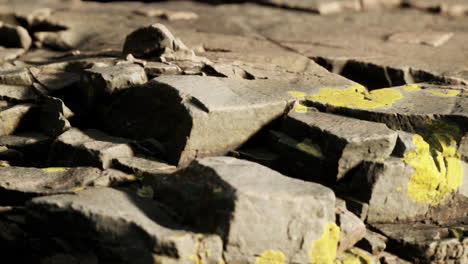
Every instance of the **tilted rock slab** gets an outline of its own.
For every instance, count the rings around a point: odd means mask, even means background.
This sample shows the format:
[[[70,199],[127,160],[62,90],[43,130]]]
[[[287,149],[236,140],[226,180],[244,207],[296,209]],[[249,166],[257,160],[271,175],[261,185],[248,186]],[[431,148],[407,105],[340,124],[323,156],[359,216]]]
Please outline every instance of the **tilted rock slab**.
[[[31,104],[17,104],[19,105],[8,106],[4,107],[0,106],[0,136],[8,135],[13,134],[20,125],[23,119],[30,110],[32,109],[33,105]]]
[[[113,159],[124,157],[132,157],[134,154],[132,147],[130,146],[131,140],[110,136],[100,131],[92,129],[81,131],[76,128],[71,128],[56,139],[52,146],[49,158],[50,163],[59,166],[92,166],[105,169],[110,167]]]
[[[282,123],[282,131],[301,142],[298,146],[313,153],[312,149],[316,148],[317,155],[321,156],[324,161],[321,165],[326,167],[324,170],[328,171],[327,180],[332,182],[341,179],[352,169],[364,160],[368,160],[379,159],[389,157],[393,150],[397,139],[397,133],[387,127],[383,124],[345,117],[326,113],[314,112],[311,111],[303,113],[292,110],[284,119]]]
[[[224,240],[224,256],[227,263],[254,263],[255,256],[276,254],[293,263],[307,263],[318,257],[322,252],[317,251],[321,242],[316,242],[323,236],[328,236],[330,228],[336,236],[336,243],[338,243],[339,229],[335,224],[335,196],[331,190],[321,185],[286,177],[279,173],[256,163],[228,157],[211,157],[193,161],[188,167],[179,171],[167,178],[166,182],[155,186],[155,199],[160,200],[178,212],[186,223],[203,232],[219,234]],[[336,244],[332,247],[327,254],[336,254]]]
[[[66,241],[76,241],[82,245],[91,245],[100,249],[95,251],[100,261],[116,263],[161,263],[166,264],[173,263],[182,264],[203,263],[216,264],[220,262],[222,250],[222,241],[218,236],[206,235],[185,231],[172,220],[158,203],[148,199],[142,199],[131,193],[109,188],[93,188],[77,192],[72,195],[65,194],[36,198],[29,202],[27,207],[36,223],[40,224],[42,229],[61,237],[65,237]]]
[[[174,164],[183,165],[198,157],[224,154],[238,147],[267,124],[282,115],[290,104],[297,99],[287,92],[293,87],[305,94],[318,88],[330,85],[336,87],[352,85],[352,82],[335,75],[328,75],[326,79],[299,81],[295,83],[270,80],[243,80],[224,78],[193,76],[160,76],[141,86],[127,89],[117,96],[102,115],[102,123],[108,132],[120,136],[140,139],[149,138],[155,138],[164,144],[169,155],[168,161]]]

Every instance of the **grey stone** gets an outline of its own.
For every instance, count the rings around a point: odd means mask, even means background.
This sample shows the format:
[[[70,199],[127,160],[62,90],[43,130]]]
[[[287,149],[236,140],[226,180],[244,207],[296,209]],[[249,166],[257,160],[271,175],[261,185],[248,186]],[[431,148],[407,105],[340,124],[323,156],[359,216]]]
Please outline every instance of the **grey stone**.
[[[128,175],[116,170],[111,170],[101,171],[100,169],[83,167],[74,168],[54,167],[40,169],[38,168],[16,167],[0,167],[1,176],[0,181],[0,186],[3,192],[2,199],[6,201],[20,197],[29,197],[37,195],[47,195],[57,193],[70,192],[74,192],[93,185],[98,182],[106,182],[109,185],[116,182],[129,181]],[[10,198],[7,194],[11,194]],[[106,178],[104,180],[99,178]]]
[[[132,157],[134,153],[132,148],[130,145],[131,141],[123,138],[113,137],[106,134],[100,131],[92,129],[81,131],[76,128],[71,128],[56,139],[52,146],[51,152],[48,160],[53,164],[59,166],[92,166],[102,168],[109,168],[113,159],[124,157]]]
[[[28,101],[35,101],[39,98],[37,94],[34,89],[30,86],[7,85],[2,84],[0,84],[0,98],[7,100]]]
[[[29,69],[31,73],[37,81],[47,89],[51,91],[56,91],[72,85],[78,83],[81,77],[76,73],[68,72],[50,67],[45,66],[43,67],[33,67]]]
[[[439,0],[429,0],[425,1],[421,0],[404,0],[405,4],[411,7],[423,10],[430,11],[439,10],[439,12],[446,15],[455,16],[465,15],[468,14],[468,5],[465,1],[461,0],[449,0],[445,1]]]
[[[441,46],[452,38],[454,34],[451,32],[400,32],[392,34],[388,37],[388,40],[399,43],[416,44],[429,45],[435,47]]]
[[[372,253],[375,256],[380,256],[382,252],[386,249],[386,243],[388,239],[384,236],[378,233],[371,231],[368,228],[362,240],[358,241],[359,242],[355,245],[367,251]]]
[[[288,93],[289,83],[270,80],[235,80],[228,78],[222,78],[191,76],[160,76],[142,86],[127,90],[116,97],[111,105],[102,115],[102,121],[109,133],[121,136],[139,139],[146,138],[155,138],[165,145],[169,155],[168,161],[174,164],[186,164],[196,157],[224,154],[238,147],[242,144],[267,124],[284,113],[286,107],[296,99]],[[331,75],[329,79],[318,82],[308,80],[296,83],[295,90],[311,91],[328,83],[336,81]],[[344,79],[339,82],[348,83]]]
[[[69,30],[53,32],[35,32],[34,37],[43,45],[55,49],[62,51],[66,51],[71,50],[78,46],[82,39],[75,31]]]
[[[141,66],[134,64],[121,64],[108,67],[94,67],[84,71],[81,77],[81,86],[85,102],[90,106],[96,101],[119,91],[137,85],[145,84],[148,80],[144,70]]]
[[[228,157],[212,157],[193,161],[188,167],[179,171],[167,178],[165,182],[154,187],[156,198],[177,211],[185,221],[195,228],[208,232],[214,232],[221,235],[225,243],[224,257],[227,263],[252,263],[255,257],[269,250],[281,251],[288,262],[303,263],[307,262],[309,258],[308,252],[313,242],[321,237],[325,226],[334,225],[335,214],[335,196],[331,190],[323,186],[286,177],[272,170],[255,163]],[[317,254],[312,251],[312,255]]]
[[[353,0],[336,0],[332,1],[316,0],[303,1],[299,0],[260,0],[265,3],[272,4],[297,9],[311,11],[309,12],[314,12],[325,15],[340,12],[347,9],[356,10],[354,11],[360,10],[361,6],[359,1]]]
[[[9,48],[21,48],[26,50],[30,48],[32,41],[27,30],[20,26],[5,24],[0,23],[0,45]]]
[[[192,263],[202,260],[206,263],[217,263],[221,259],[222,243],[220,239],[212,235],[202,235],[186,231],[169,217],[158,203],[147,199],[142,199],[131,193],[108,188],[93,188],[78,192],[74,195],[59,195],[37,198],[28,203],[28,207],[31,212],[38,212],[37,216],[31,216],[37,221],[42,224],[42,228],[67,237],[69,241],[77,241],[82,244],[99,248],[97,257],[101,260],[107,258],[114,263],[146,263],[150,262],[163,263]],[[56,225],[48,219],[54,219],[62,224]],[[68,225],[74,225],[74,229],[64,228]],[[81,234],[94,234],[87,237]],[[63,217],[70,214],[74,217]],[[89,244],[91,240],[98,242]],[[106,256],[105,252],[112,254]]]
[[[356,216],[345,208],[341,208],[337,207],[336,212],[336,220],[340,229],[340,239],[338,245],[338,252],[343,252],[351,248],[366,235],[366,227],[363,221]]]
[[[157,77],[158,76],[167,74],[168,75],[175,75],[180,74],[182,73],[182,69],[181,69],[175,64],[170,64],[158,62],[149,62],[144,65],[144,69],[147,75],[151,78]]]
[[[453,232],[449,231],[455,229],[462,230],[467,227],[463,225],[448,227],[439,227],[435,225],[415,224],[410,225],[392,224],[380,224],[374,226],[386,236],[394,242],[397,246],[402,248],[401,255],[410,260],[417,260],[424,261],[431,264],[442,263],[463,263],[468,257],[468,239],[462,235],[461,237],[452,237]]]
[[[301,113],[293,110],[284,119],[282,125],[282,131],[287,134],[300,141],[307,139],[316,144],[324,157],[324,162],[323,166],[327,167],[329,181],[339,180],[364,160],[371,160],[389,157],[394,148],[397,137],[397,133],[391,130],[384,125],[325,113],[315,112],[311,112]]]
[[[0,108],[0,120],[3,120],[0,123],[0,136],[8,135],[13,134],[20,125],[22,120],[31,109],[33,105],[29,104],[20,104],[4,108]]]
[[[112,167],[124,171],[138,175],[144,176],[146,174],[166,174],[173,173],[176,169],[176,167],[161,161],[140,157],[116,157],[112,162]]]
[[[33,84],[33,81],[29,72],[27,68],[18,68],[20,69],[15,69],[3,71],[0,72],[0,82],[1,84],[14,85],[20,85],[29,86]]]

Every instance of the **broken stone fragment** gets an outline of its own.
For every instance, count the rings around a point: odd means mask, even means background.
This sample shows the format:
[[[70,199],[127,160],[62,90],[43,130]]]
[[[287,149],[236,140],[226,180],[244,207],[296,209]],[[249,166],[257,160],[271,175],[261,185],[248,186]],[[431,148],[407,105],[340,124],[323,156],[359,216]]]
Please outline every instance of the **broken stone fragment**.
[[[32,43],[31,37],[29,35],[28,31],[24,28],[20,26],[11,25],[7,24],[2,24],[0,21],[0,45],[9,48],[21,48],[27,50],[29,49]]]
[[[375,256],[380,256],[382,252],[386,249],[386,243],[388,239],[384,236],[378,233],[371,231],[367,229],[364,236],[356,245],[356,246],[361,248],[367,251],[372,253]]]
[[[182,73],[182,69],[178,66],[175,64],[169,64],[158,62],[149,62],[144,65],[144,69],[146,73],[149,78],[153,78],[162,75],[177,75]]]
[[[148,81],[145,71],[142,67],[136,64],[120,64],[115,66],[103,67],[94,67],[83,72],[81,78],[81,87],[86,105],[90,107],[98,100],[102,99],[114,93],[127,88],[145,83]]]
[[[335,196],[331,190],[321,185],[290,178],[256,163],[228,157],[211,157],[193,161],[188,167],[177,172],[169,177],[161,184],[154,186],[155,199],[159,200],[171,207],[181,216],[184,221],[197,230],[204,232],[220,234],[225,243],[224,257],[227,263],[253,263],[256,256],[261,256],[264,252],[273,251],[280,252],[288,262],[297,263],[308,263],[313,257],[319,257],[316,250],[321,241],[317,242],[323,234],[328,232],[326,226],[334,226],[335,210]]]
[[[366,227],[363,221],[361,220],[355,215],[346,209],[346,207],[340,206],[342,207],[337,206],[336,211],[336,222],[340,229],[340,239],[338,245],[338,252],[343,252],[351,248],[366,235]]]
[[[112,167],[133,174],[142,176],[146,174],[167,174],[172,173],[176,170],[175,166],[157,160],[139,157],[118,157],[114,159],[113,158]]]
[[[32,129],[38,130],[46,135],[54,137],[60,135],[71,127],[70,123],[68,119],[73,117],[74,113],[67,107],[61,99],[49,96],[45,96],[42,100],[41,104],[37,108],[35,112],[33,112],[34,120],[30,120],[37,125]]]
[[[20,68],[18,69],[14,69],[10,70],[0,71],[0,84],[13,85],[17,85],[30,86],[33,84],[33,80],[27,68]]]
[[[14,106],[6,107],[0,107],[0,120],[3,120],[0,123],[0,136],[8,135],[13,134],[16,130],[22,123],[23,118],[25,117],[28,112],[32,109],[33,105],[29,104],[19,104]]]
[[[391,130],[382,124],[344,117],[325,113],[315,112],[309,112],[303,113],[293,110],[285,117],[282,123],[282,131],[299,141],[309,140],[311,144],[315,144],[323,155],[324,159],[323,165],[328,172],[325,176],[329,182],[339,180],[364,160],[382,159],[390,156],[394,148],[397,137],[397,133]]]
[[[218,236],[198,234],[183,230],[184,228],[168,216],[166,209],[156,202],[149,199],[140,198],[133,193],[107,188],[94,188],[80,191],[73,195],[58,195],[36,198],[29,202],[27,206],[31,213],[28,219],[41,224],[41,229],[57,237],[83,245],[82,250],[92,250],[100,261],[106,261],[114,263],[129,263],[144,264],[149,262],[162,263],[189,263],[200,262],[212,264],[220,263],[222,250],[222,242]],[[75,227],[71,229],[67,228],[71,225]],[[79,248],[75,253],[79,253]]]
[[[42,85],[49,91],[56,91],[72,85],[79,82],[80,78],[79,74],[71,72],[67,72],[62,70],[53,68],[53,67],[44,66],[42,67],[32,67],[29,69],[32,75],[35,79],[37,81]]]
[[[112,170],[102,171],[96,168],[91,168],[83,167],[73,168],[55,167],[39,169],[40,168],[16,167],[0,167],[0,172],[2,176],[0,179],[0,185],[2,200],[5,204],[11,203],[14,204],[25,201],[29,197],[40,195],[48,195],[56,193],[73,192],[94,184],[99,181],[102,182],[101,177],[107,178],[105,181],[109,183],[115,180],[122,181],[122,179],[126,179],[129,175],[116,170]]]
[[[132,157],[134,153],[132,148],[130,145],[131,141],[126,139],[114,137],[108,135],[100,131],[92,129],[81,131],[76,128],[71,128],[57,138],[53,144],[49,158],[49,162],[55,166],[90,166],[102,168],[109,168],[113,159],[124,157]]]
[[[394,33],[389,36],[387,41],[399,42],[397,43],[418,44],[427,45],[431,46],[436,47],[440,46],[447,42],[454,34],[451,32],[402,32],[398,33]]]
[[[444,227],[428,224],[376,224],[375,227],[392,241],[393,246],[400,249],[399,254],[409,260],[432,264],[443,263],[464,263],[468,258],[468,238],[462,234],[468,226],[462,224],[454,226]],[[459,237],[456,237],[457,232],[461,234]]]

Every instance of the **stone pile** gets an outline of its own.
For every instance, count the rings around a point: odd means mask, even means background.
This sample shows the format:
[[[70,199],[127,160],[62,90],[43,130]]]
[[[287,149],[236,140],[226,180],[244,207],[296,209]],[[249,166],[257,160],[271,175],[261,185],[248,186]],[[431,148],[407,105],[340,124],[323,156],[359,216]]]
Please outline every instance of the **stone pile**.
[[[468,263],[468,101],[465,46],[468,34],[460,29],[466,20],[462,5],[456,1],[294,1],[266,0],[216,6],[193,2],[168,1],[163,3],[108,3],[49,0],[41,4],[28,0],[16,5],[0,0],[0,245],[5,258],[24,263],[101,263],[324,264]],[[410,28],[403,26],[417,14],[420,18]],[[373,24],[362,29],[364,22]]]

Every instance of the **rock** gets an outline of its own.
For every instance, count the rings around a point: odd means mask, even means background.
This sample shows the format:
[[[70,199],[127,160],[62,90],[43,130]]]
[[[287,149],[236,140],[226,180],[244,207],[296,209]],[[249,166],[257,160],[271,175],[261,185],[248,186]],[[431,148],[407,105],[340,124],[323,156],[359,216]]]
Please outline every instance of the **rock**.
[[[25,117],[27,113],[31,110],[32,106],[31,104],[19,104],[13,106],[4,108],[0,108],[0,120],[3,120],[0,123],[0,136],[3,136],[13,134],[16,130],[22,123],[23,118]]]
[[[0,180],[1,195],[3,204],[16,204],[21,203],[34,196],[78,191],[89,186],[103,182],[109,185],[116,182],[129,181],[132,179],[127,174],[114,170],[110,170],[102,171],[96,168],[91,168],[83,167],[73,168],[55,167],[39,169],[40,168],[14,167],[0,167],[0,171],[2,176]]]
[[[33,88],[29,86],[7,85],[0,84],[0,98],[5,99],[3,100],[28,101],[37,101],[39,97]]]
[[[161,9],[146,9],[144,10],[135,10],[135,13],[141,15],[149,17],[157,17],[171,21],[176,20],[191,20],[196,19],[199,17],[196,13],[188,11],[173,11]]]
[[[112,162],[112,167],[130,173],[143,176],[146,174],[168,174],[173,173],[176,169],[176,167],[168,164],[161,161],[145,158],[139,157],[116,157]]]
[[[455,35],[451,32],[402,32],[398,33],[391,34],[387,40],[399,43],[418,44],[427,45],[431,46],[436,47],[440,46],[447,42],[451,38]]]
[[[165,209],[155,202],[148,199],[140,198],[131,193],[109,188],[94,188],[78,192],[73,195],[66,194],[37,198],[28,203],[28,209],[36,214],[29,217],[42,226],[42,229],[54,234],[59,237],[64,237],[68,241],[74,241],[89,248],[98,249],[94,251],[100,261],[109,261],[113,263],[148,263],[148,261],[160,263],[191,263],[199,261],[206,263],[217,263],[221,259],[222,243],[218,237],[211,235],[204,235],[181,230],[183,227],[179,225],[166,214]],[[75,227],[72,229],[66,227],[71,225]],[[76,249],[75,254],[80,251]],[[63,217],[68,215],[73,217]]]
[[[85,101],[89,107],[96,102],[95,101],[109,96],[117,92],[130,87],[143,84],[148,81],[144,70],[141,66],[134,64],[121,64],[116,66],[104,67],[94,67],[84,71],[81,77],[81,85],[83,93],[85,97]]]
[[[430,0],[426,1],[418,0],[404,0],[404,3],[409,6],[415,8],[428,11],[433,11],[431,12],[437,11],[443,14],[453,16],[457,16],[464,15],[468,13],[468,5],[462,0],[449,0],[445,1],[437,0]]]
[[[310,144],[315,144],[320,151],[324,161],[322,165],[327,173],[323,176],[327,177],[326,181],[331,182],[339,180],[364,160],[382,159],[390,156],[394,148],[397,137],[397,133],[391,130],[382,124],[375,123],[318,112],[310,112],[302,113],[296,110],[290,112],[285,118],[282,123],[282,131],[299,141],[309,140]]]
[[[468,238],[463,236],[456,238],[452,237],[453,233],[449,231],[454,229],[463,230],[467,226],[443,227],[439,227],[434,225],[416,224],[409,225],[393,224],[380,224],[374,226],[391,240],[394,248],[400,248],[399,253],[401,256],[413,261],[418,259],[427,263],[433,264],[440,263],[463,263],[468,257]]]
[[[344,207],[337,207],[336,212],[336,220],[340,229],[340,238],[338,246],[338,252],[343,252],[351,248],[366,235],[366,227],[362,220],[361,220],[355,215],[349,211]]]
[[[78,35],[75,31],[69,30],[53,32],[37,32],[33,35],[42,45],[61,51],[66,51],[71,50],[78,46],[82,40],[81,36]]]
[[[44,135],[38,133],[31,132],[27,133],[22,133],[14,135],[2,136],[0,138],[0,145],[6,148],[10,151],[16,152],[14,160],[7,159],[12,165],[17,166],[32,166],[36,167],[39,166],[47,161],[47,157],[43,154],[49,152],[52,139]]]
[[[151,78],[153,78],[162,75],[177,75],[182,73],[182,69],[178,66],[174,64],[170,64],[158,62],[148,62],[144,67],[145,73]]]
[[[30,48],[32,41],[27,30],[20,26],[11,25],[7,24],[0,24],[0,45],[9,48],[21,48],[27,50]]]
[[[43,67],[32,67],[29,69],[34,78],[49,91],[56,91],[70,86],[79,82],[80,78],[78,74],[57,69],[50,67],[45,66]]]
[[[131,141],[126,139],[109,136],[100,131],[92,129],[81,131],[76,128],[71,128],[56,139],[52,146],[51,152],[49,156],[49,161],[56,166],[91,166],[106,169],[111,165],[113,159],[127,157],[132,157],[134,153],[130,145]]]
[[[31,86],[33,84],[33,80],[30,73],[27,68],[14,68],[16,69],[1,71],[0,74],[0,84],[13,85],[27,86]]]
[[[381,264],[411,264],[411,262],[405,260],[393,254],[387,252],[383,252],[380,256],[379,261],[380,259]]]
[[[315,257],[319,257],[316,250],[321,242],[316,242],[322,236],[335,235],[327,232],[329,227],[334,232],[339,229],[334,223],[335,198],[333,193],[330,189],[314,183],[310,183],[286,177],[272,170],[252,162],[226,157],[213,157],[193,161],[188,167],[175,173],[158,186],[154,186],[156,199],[162,201],[180,214],[182,219],[199,231],[219,234],[225,242],[224,256],[227,263],[252,263],[255,256],[268,255],[271,250],[291,262],[304,263]],[[336,254],[336,249],[330,248],[330,254]]]
[[[338,0],[332,1],[314,0],[310,1],[292,0],[262,0],[262,2],[274,5],[283,6],[290,8],[301,10],[307,10],[305,11],[315,12],[323,15],[335,13],[340,12],[345,9],[360,10],[360,5],[359,1],[351,0]]]
[[[168,159],[170,163],[182,165],[186,164],[196,157],[225,154],[241,145],[264,126],[282,114],[289,103],[296,99],[287,93],[288,83],[265,80],[252,81],[223,78],[192,76],[160,76],[142,86],[127,90],[114,99],[110,107],[103,113],[102,122],[108,132],[116,135],[138,139],[154,138],[162,142],[168,152]],[[296,84],[298,90],[312,90],[316,86],[325,84],[308,82]],[[155,113],[150,116],[145,113]]]
[[[5,48],[0,46],[0,62],[4,61],[13,60],[25,53],[25,50],[21,48]]]
[[[367,229],[364,236],[356,245],[356,246],[365,250],[372,253],[372,255],[377,256],[381,256],[381,255],[386,248],[386,243],[388,239],[384,236],[378,233],[370,231],[371,230]]]

